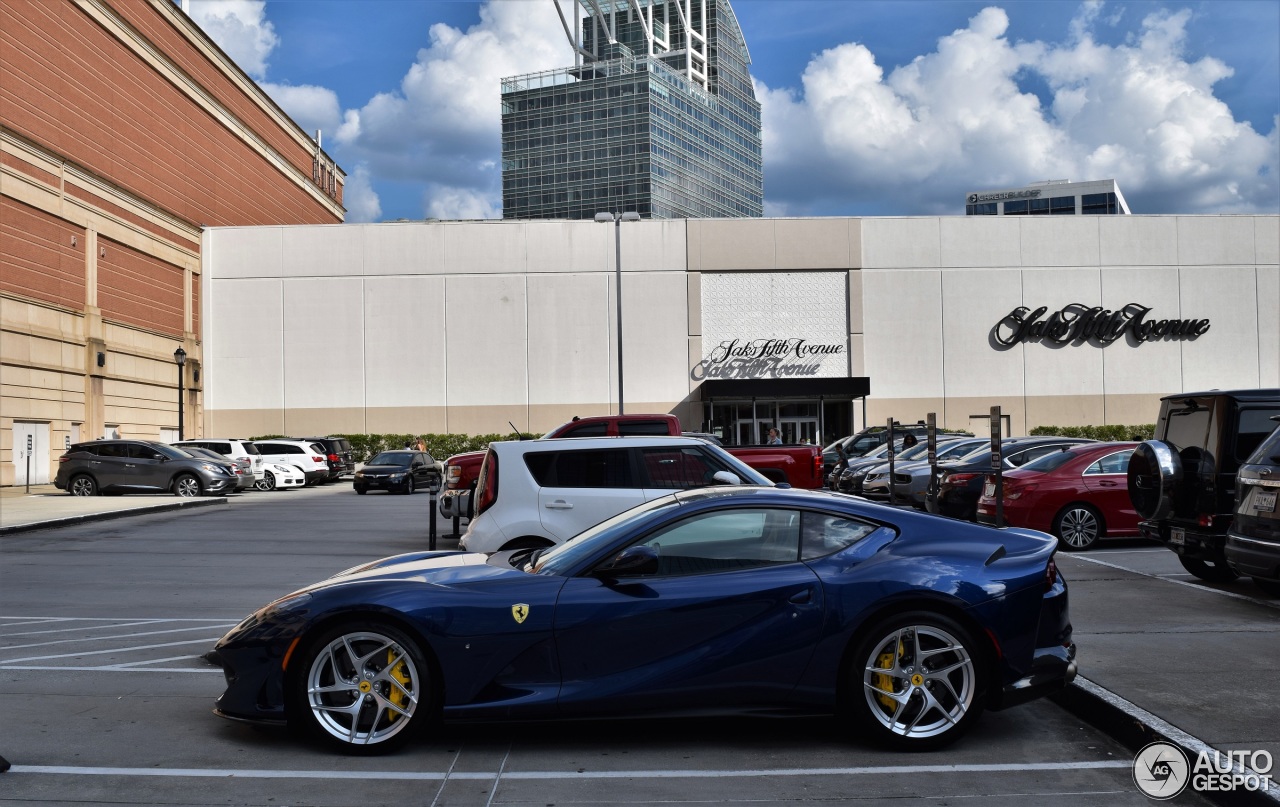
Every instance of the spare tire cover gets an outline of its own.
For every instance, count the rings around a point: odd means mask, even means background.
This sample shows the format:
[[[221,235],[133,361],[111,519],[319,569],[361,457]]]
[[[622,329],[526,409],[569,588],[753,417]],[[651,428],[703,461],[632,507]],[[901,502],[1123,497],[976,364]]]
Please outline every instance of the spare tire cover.
[[[1182,465],[1175,447],[1164,441],[1145,441],[1136,448],[1129,462],[1127,479],[1129,496],[1135,510],[1142,519],[1159,520],[1168,517],[1173,511],[1174,496],[1182,481]]]

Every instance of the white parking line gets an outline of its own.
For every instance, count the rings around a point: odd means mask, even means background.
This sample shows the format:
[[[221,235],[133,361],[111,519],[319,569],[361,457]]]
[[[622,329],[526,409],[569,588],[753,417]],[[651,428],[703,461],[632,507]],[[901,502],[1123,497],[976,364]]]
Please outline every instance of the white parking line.
[[[0,670],[11,671],[49,671],[70,672],[74,671],[93,672],[151,672],[174,673],[223,674],[222,669],[212,668],[207,669],[197,668],[159,668],[129,667],[121,665],[96,666],[92,667],[78,666],[30,665],[7,665],[0,666]],[[202,660],[198,655],[187,657],[176,657],[180,659]]]
[[[119,648],[63,654],[6,659],[0,659],[0,669],[4,669],[9,665],[17,664],[22,662],[43,661],[62,658],[76,658],[84,656],[125,653],[134,651],[155,649],[196,644],[212,645],[218,641],[220,637],[213,637],[195,640]]]
[[[502,780],[545,780],[725,778],[752,778],[818,776],[861,776],[872,775],[1027,772],[1132,768],[1130,760],[1091,760],[1029,763],[877,766],[837,768],[799,768],[756,770],[614,770],[592,771],[501,771]],[[282,770],[242,769],[145,768],[13,765],[8,774],[49,774],[111,776],[277,779],[441,781],[447,777],[452,780],[491,781],[500,777],[498,772]]]
[[[84,637],[72,639],[63,639],[37,643],[0,647],[0,651],[7,652],[18,649],[23,649],[72,643],[95,642],[111,639],[132,638],[176,633],[210,629],[229,629],[237,623],[228,623],[221,625],[197,625],[189,627],[157,631],[139,632],[106,636]],[[1,635],[0,638],[8,638]]]
[[[1208,587],[1202,584],[1183,580],[1174,579],[1169,576],[1146,572],[1091,557],[1076,554],[1069,556],[1076,559],[1132,573],[1158,580],[1189,587],[1198,590],[1273,608],[1280,609],[1280,602],[1250,597],[1241,594]]]

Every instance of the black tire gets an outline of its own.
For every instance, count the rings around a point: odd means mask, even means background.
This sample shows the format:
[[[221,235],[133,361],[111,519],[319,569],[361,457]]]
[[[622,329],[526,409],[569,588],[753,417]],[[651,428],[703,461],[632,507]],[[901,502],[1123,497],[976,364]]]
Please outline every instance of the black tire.
[[[872,745],[919,751],[935,750],[955,741],[973,725],[983,710],[988,675],[986,651],[965,627],[949,617],[929,611],[917,611],[890,616],[861,631],[855,640],[847,677],[845,702],[857,736]],[[918,663],[916,659],[917,650],[934,651]]]
[[[415,490],[415,484],[412,476],[408,476],[404,485],[403,493],[406,495],[412,495]]]
[[[187,498],[193,498],[203,495],[203,487],[198,478],[191,474],[181,474],[174,479],[171,488],[174,494],[180,497]]]
[[[553,546],[554,543],[544,538],[533,536],[524,536],[519,538],[509,541],[501,547],[498,551],[509,551],[514,550],[540,548]]]
[[[1206,560],[1179,555],[1179,559],[1184,568],[1188,572],[1200,579],[1210,582],[1224,583],[1233,581],[1240,576],[1231,568],[1223,556]]]
[[[1274,597],[1280,597],[1280,581],[1269,580],[1253,577],[1252,579],[1254,584],[1265,593]]]
[[[87,474],[81,474],[72,478],[68,485],[68,494],[75,496],[94,496],[99,494],[99,489],[95,479]]]
[[[324,744],[348,754],[363,755],[381,754],[396,750],[419,735],[435,715],[437,700],[430,664],[418,642],[394,626],[372,620],[352,620],[331,627],[303,643],[302,652],[295,657],[286,680],[286,714],[291,727]],[[352,720],[341,708],[354,705],[362,697],[366,704]],[[349,690],[331,688],[337,682],[352,684]],[[328,691],[309,694],[309,690],[330,687]],[[348,648],[361,655],[353,658]]]
[[[1105,521],[1099,511],[1091,505],[1079,501],[1065,506],[1056,516],[1050,531],[1059,539],[1059,548],[1069,552],[1088,550],[1096,545],[1100,538],[1105,535]]]
[[[355,492],[359,495],[367,495],[367,489],[359,487],[355,487]]]

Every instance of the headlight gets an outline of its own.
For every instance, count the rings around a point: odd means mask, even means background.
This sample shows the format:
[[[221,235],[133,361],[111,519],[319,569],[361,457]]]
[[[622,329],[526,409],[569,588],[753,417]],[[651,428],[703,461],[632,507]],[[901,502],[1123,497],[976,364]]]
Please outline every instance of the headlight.
[[[358,471],[354,474],[355,478],[363,478],[364,476],[364,472],[362,471]]]
[[[217,473],[222,470],[220,467],[209,463],[202,463],[201,466],[204,470],[215,473]]]
[[[406,475],[405,472],[399,472],[397,473],[393,473],[389,475],[389,479],[401,479]]]

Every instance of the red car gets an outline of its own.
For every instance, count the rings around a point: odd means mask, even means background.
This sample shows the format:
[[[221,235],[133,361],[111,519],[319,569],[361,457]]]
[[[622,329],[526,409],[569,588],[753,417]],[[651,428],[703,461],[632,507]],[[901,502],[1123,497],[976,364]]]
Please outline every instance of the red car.
[[[1009,526],[1030,528],[1055,535],[1065,551],[1087,550],[1103,537],[1137,536],[1139,518],[1128,496],[1127,473],[1129,460],[1137,444],[1132,441],[1078,445],[1046,455],[1022,467],[1004,474],[1003,491],[1004,521]],[[988,473],[977,509],[977,520],[982,523],[995,524],[995,477]]]

